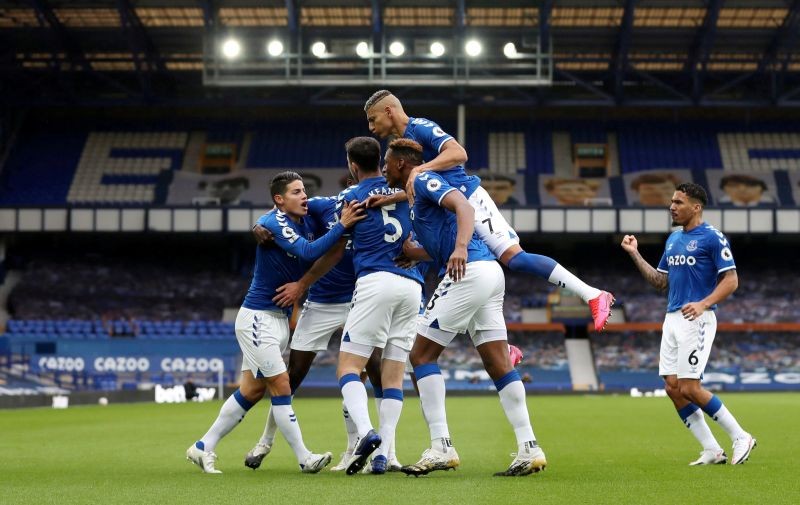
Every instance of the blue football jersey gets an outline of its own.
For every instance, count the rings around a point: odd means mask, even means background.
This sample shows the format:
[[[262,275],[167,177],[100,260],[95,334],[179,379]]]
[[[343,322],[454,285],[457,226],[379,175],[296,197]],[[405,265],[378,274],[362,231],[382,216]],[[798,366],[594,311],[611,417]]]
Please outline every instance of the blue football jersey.
[[[449,258],[455,247],[457,228],[456,214],[440,206],[442,199],[451,191],[455,190],[445,179],[435,172],[424,172],[416,177],[414,184],[416,196],[411,216],[414,232],[419,242],[440,269],[440,276],[444,275]],[[473,231],[473,235],[468,245],[468,262],[481,261],[490,261],[496,259],[482,240],[477,237]]]
[[[435,158],[440,152],[443,145],[453,137],[442,130],[440,126],[433,121],[423,118],[417,118],[409,117],[409,122],[402,137],[417,141],[423,148],[423,158],[426,162]],[[480,177],[467,175],[463,165],[459,165],[451,169],[435,172],[444,178],[452,188],[460,189],[468,198],[480,184]]]
[[[410,213],[408,203],[404,201],[398,203],[367,209],[365,219],[356,223],[350,232],[353,244],[353,263],[357,278],[376,272],[389,272],[418,281],[422,284],[423,280],[417,268],[405,269],[396,266],[394,260],[402,251],[403,243],[411,230]],[[391,195],[401,190],[388,187],[385,177],[379,176],[360,181],[358,185],[349,188],[340,193],[340,204],[355,200],[361,202],[373,195]]]
[[[680,230],[674,232],[668,237],[664,253],[657,268],[659,272],[668,273],[668,313],[677,310],[688,303],[701,301],[716,288],[718,275],[722,272],[736,268],[728,240],[723,233],[706,223],[701,223],[699,226],[687,232]],[[716,305],[710,308],[716,309]]]
[[[355,285],[355,274],[353,264],[352,246],[349,240],[343,258],[325,275],[312,285],[309,291],[308,300],[319,303],[347,303],[351,301]],[[308,214],[307,218],[311,225],[316,236],[322,236],[339,221],[336,211],[337,203],[337,197],[315,197],[308,200]]]
[[[297,224],[283,212],[276,210],[260,217],[257,223],[270,231],[274,238],[274,242],[278,247],[257,246],[255,267],[252,281],[244,300],[243,307],[254,310],[270,310],[290,312],[291,308],[283,309],[276,306],[272,300],[276,293],[276,289],[286,283],[297,281],[305,272],[311,263],[324,254],[344,233],[344,227],[338,222],[330,231],[318,240],[314,241],[314,233],[306,219]]]

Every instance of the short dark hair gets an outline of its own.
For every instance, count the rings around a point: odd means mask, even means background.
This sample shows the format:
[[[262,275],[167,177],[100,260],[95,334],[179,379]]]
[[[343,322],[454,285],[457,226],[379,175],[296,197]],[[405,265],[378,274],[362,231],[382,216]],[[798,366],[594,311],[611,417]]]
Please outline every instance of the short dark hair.
[[[293,171],[284,171],[274,176],[270,184],[270,194],[274,200],[274,195],[284,195],[287,187],[291,182],[299,180],[302,181],[302,177],[297,173]]]
[[[389,143],[388,148],[392,149],[394,155],[399,158],[404,160],[417,166],[423,164],[423,149],[420,144],[410,139],[404,138],[398,138]]]
[[[693,183],[689,182],[679,184],[676,188],[675,187],[676,191],[682,192],[687,195],[691,199],[693,199],[701,203],[704,208],[708,204],[708,199],[706,191],[703,187],[698,184]]]
[[[381,151],[380,144],[374,137],[354,137],[347,141],[345,145],[348,159],[352,162],[356,163],[361,170],[369,172],[379,170]]]
[[[374,93],[369,98],[366,102],[364,106],[364,111],[368,112],[374,105],[387,96],[392,95],[391,91],[383,89],[385,90],[379,90]]]

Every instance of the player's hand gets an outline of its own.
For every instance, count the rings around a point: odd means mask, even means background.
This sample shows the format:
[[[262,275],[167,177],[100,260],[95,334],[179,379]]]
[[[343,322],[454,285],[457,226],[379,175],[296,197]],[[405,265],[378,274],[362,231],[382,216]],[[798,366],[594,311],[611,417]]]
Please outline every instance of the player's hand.
[[[621,245],[624,250],[630,254],[635,253],[638,249],[638,244],[637,240],[634,235],[625,235],[622,241]]]
[[[393,258],[395,265],[399,267],[404,269],[408,269],[412,268],[420,262],[411,259],[406,255],[401,253],[401,254]]]
[[[350,228],[356,223],[366,218],[364,203],[353,201],[348,202],[344,202],[340,219],[341,224],[346,228]]]
[[[292,306],[299,300],[306,291],[305,286],[298,282],[292,282],[283,285],[276,289],[276,294],[271,300],[279,307],[284,308]]]
[[[682,314],[685,319],[692,321],[700,317],[703,313],[709,307],[703,302],[692,302],[683,306],[681,309]]]
[[[415,192],[414,191],[414,182],[416,178],[421,172],[418,167],[415,167],[410,171],[408,180],[406,184],[405,192],[410,206],[414,205]]]
[[[272,233],[266,228],[258,224],[256,224],[252,229],[253,236],[254,236],[258,244],[262,246],[269,246],[274,242],[274,238]]]
[[[466,267],[467,253],[466,247],[462,247],[456,246],[447,263],[447,273],[452,278],[453,282],[457,282],[461,280],[465,274]]]
[[[381,207],[390,203],[388,195],[372,195],[367,198],[364,202],[366,208],[372,208]]]

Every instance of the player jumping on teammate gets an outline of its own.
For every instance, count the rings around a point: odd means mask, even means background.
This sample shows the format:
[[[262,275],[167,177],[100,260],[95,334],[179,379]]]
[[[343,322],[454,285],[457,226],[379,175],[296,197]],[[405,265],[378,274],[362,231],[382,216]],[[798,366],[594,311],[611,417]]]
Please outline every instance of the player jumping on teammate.
[[[458,189],[468,200],[474,211],[474,224],[475,232],[501,262],[513,271],[530,273],[545,279],[554,284],[578,294],[590,307],[595,330],[599,331],[604,328],[610,316],[614,299],[611,293],[589,286],[550,257],[525,252],[520,246],[517,234],[506,221],[489,195],[480,185],[480,178],[466,175],[463,164],[467,161],[467,154],[463,147],[437,124],[429,119],[409,117],[404,111],[399,99],[386,89],[374,93],[366,102],[364,108],[371,133],[383,139],[392,136],[414,140],[422,146],[424,162],[414,169],[405,188],[410,204],[414,203],[414,180],[419,173],[433,170],[446,181],[450,187]]]

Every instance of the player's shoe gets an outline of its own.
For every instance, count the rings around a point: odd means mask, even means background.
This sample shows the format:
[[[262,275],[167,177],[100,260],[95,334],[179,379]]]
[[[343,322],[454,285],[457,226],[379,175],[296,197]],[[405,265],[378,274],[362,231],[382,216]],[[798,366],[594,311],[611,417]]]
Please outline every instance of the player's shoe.
[[[725,452],[721,450],[705,450],[701,451],[700,456],[697,460],[690,462],[688,466],[713,465],[727,463],[728,458]]]
[[[392,456],[388,459],[387,464],[387,472],[397,472],[401,471],[403,465],[397,460],[396,456]]]
[[[347,462],[346,473],[348,475],[353,475],[363,468],[366,463],[368,458],[381,444],[381,438],[374,430],[370,430],[358,443],[352,455]]]
[[[254,470],[260,467],[263,460],[271,451],[271,446],[260,442],[259,441],[247,454],[244,462],[245,466]]]
[[[346,470],[348,461],[352,457],[354,450],[353,448],[349,448],[341,454],[341,458],[338,464],[330,468],[330,472],[331,471],[337,472]]]
[[[186,451],[186,459],[200,467],[204,473],[217,474],[223,473],[215,468],[217,456],[213,451],[204,451],[196,447],[193,443]]]
[[[509,355],[512,366],[516,366],[522,362],[523,358],[523,354],[521,350],[516,346],[509,344]]]
[[[605,326],[611,314],[611,308],[613,305],[615,300],[612,294],[603,290],[598,296],[588,301],[594,323],[595,331],[601,331]]]
[[[333,455],[329,452],[322,454],[317,454],[311,453],[300,466],[302,473],[317,473],[330,463]]]
[[[380,475],[385,474],[387,470],[387,458],[383,455],[378,455],[373,458],[371,462],[371,469],[370,473]]]
[[[546,468],[547,464],[546,458],[544,452],[538,445],[533,447],[531,442],[528,442],[523,450],[517,453],[515,458],[506,471],[494,473],[495,476],[523,476],[542,471]]]
[[[426,449],[423,453],[421,458],[416,464],[403,466],[400,470],[407,475],[421,476],[437,470],[454,470],[461,464],[456,450],[452,447],[448,447],[447,451],[443,452],[430,448]]]
[[[757,444],[756,439],[752,437],[749,433],[745,433],[742,437],[736,439],[733,444],[733,457],[731,461],[732,465],[742,464],[747,461],[752,450]]]

